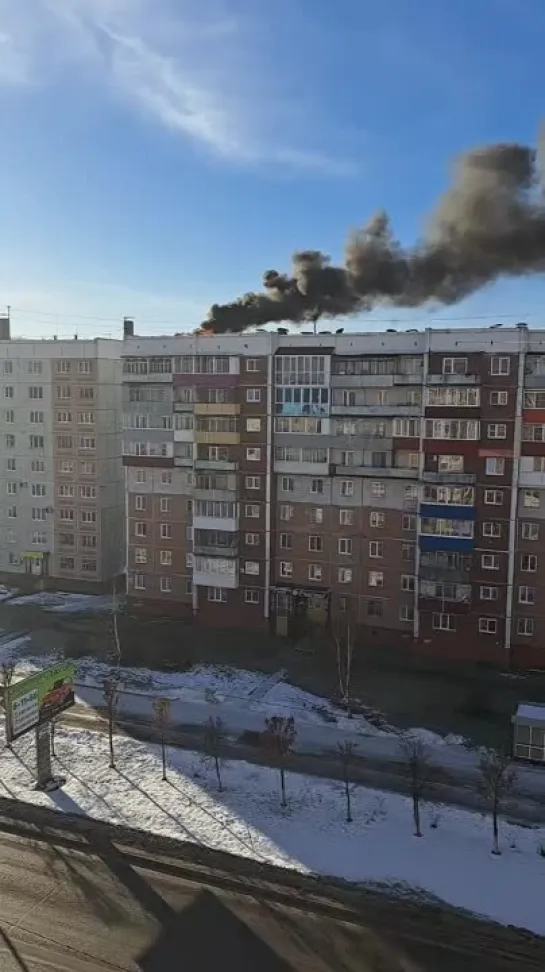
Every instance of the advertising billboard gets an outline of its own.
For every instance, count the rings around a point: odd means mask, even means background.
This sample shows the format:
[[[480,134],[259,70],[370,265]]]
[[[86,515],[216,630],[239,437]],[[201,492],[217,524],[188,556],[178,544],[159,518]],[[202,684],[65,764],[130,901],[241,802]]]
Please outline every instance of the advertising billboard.
[[[69,662],[62,662],[48,669],[30,676],[11,685],[6,698],[7,728],[10,741],[15,739],[42,724],[48,722],[62,712],[74,705],[75,701],[74,688],[74,664]]]

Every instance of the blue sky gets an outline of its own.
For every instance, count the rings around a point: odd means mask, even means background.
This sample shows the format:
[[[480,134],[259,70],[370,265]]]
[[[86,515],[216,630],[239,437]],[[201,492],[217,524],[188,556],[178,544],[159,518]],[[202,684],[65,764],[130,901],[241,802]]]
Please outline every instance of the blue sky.
[[[544,0],[274,0],[35,0],[0,0],[0,107],[3,139],[0,155],[0,302],[11,303],[16,331],[24,335],[118,333],[117,318],[135,314],[142,332],[159,333],[195,326],[209,305],[258,287],[265,268],[287,269],[294,248],[320,248],[340,259],[347,229],[364,222],[378,207],[388,208],[401,241],[409,244],[424,228],[426,214],[446,184],[451,157],[476,144],[509,139],[535,144],[544,106],[541,68],[545,37]],[[528,320],[545,326],[544,282],[536,279],[500,282],[457,306],[406,313],[387,309],[345,324],[362,329],[390,320],[429,323],[441,318],[457,323]]]

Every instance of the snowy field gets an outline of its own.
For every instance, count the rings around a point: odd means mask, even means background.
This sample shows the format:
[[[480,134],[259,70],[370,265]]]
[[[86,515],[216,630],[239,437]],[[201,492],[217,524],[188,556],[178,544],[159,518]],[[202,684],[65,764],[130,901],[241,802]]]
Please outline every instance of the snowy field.
[[[11,596],[16,592],[4,588],[0,590],[0,600],[5,600],[8,596],[12,598],[9,604],[17,606],[34,606],[39,607],[48,612],[69,614],[90,612],[97,613],[104,613],[112,610],[112,599],[110,595],[100,595],[45,591],[13,597]],[[6,593],[2,597],[2,590]]]
[[[524,927],[539,934],[545,934],[543,891],[545,887],[545,860],[539,853],[545,830],[502,825],[500,837],[502,856],[492,856],[491,820],[465,811],[427,806],[423,814],[423,838],[413,837],[410,801],[405,797],[354,787],[352,802],[353,823],[346,823],[344,795],[340,784],[293,774],[287,774],[288,809],[281,810],[278,772],[242,762],[226,762],[222,774],[225,791],[219,794],[214,771],[198,754],[169,750],[168,784],[161,781],[160,750],[122,737],[116,737],[116,771],[108,768],[107,737],[82,730],[57,730],[55,770],[68,778],[64,790],[48,795],[33,791],[33,736],[16,741],[13,752],[0,750],[0,794],[70,813],[82,814],[309,873],[333,876],[353,882],[386,885],[398,893],[417,892],[505,923]]]

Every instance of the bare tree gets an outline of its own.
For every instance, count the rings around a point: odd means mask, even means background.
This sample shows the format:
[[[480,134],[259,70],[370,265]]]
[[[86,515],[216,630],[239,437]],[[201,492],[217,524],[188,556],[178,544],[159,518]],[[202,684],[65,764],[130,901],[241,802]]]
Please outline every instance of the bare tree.
[[[350,690],[352,669],[353,649],[353,645],[352,632],[350,622],[345,624],[338,624],[334,632],[334,638],[336,655],[338,682],[341,698],[346,708],[348,716],[352,718],[352,712],[350,702]]]
[[[117,714],[119,703],[119,683],[118,678],[111,676],[103,680],[103,693],[107,709],[108,727],[109,743],[110,761],[109,765],[111,770],[115,768],[113,734],[115,719]]]
[[[225,727],[220,717],[214,718],[210,717],[206,725],[204,738],[206,758],[213,760],[218,784],[218,790],[221,792],[223,788],[220,769],[223,764],[223,755],[225,740]]]
[[[421,812],[421,805],[427,788],[432,778],[432,768],[425,745],[421,739],[406,732],[400,736],[400,748],[405,764],[410,786],[413,808],[414,834],[418,837],[422,837],[420,816]]]
[[[9,692],[13,679],[15,671],[15,666],[13,662],[9,661],[5,661],[1,663],[0,674],[3,691],[3,701],[5,713],[5,721],[6,747],[11,749],[12,745],[10,738],[11,732],[11,728],[10,724],[11,720],[11,709],[9,696]]]
[[[343,782],[346,801],[346,822],[350,823],[353,820],[351,810],[351,797],[353,784],[350,775],[350,770],[354,762],[356,754],[356,744],[350,741],[346,741],[338,744],[338,749],[339,761],[341,765]]]
[[[280,773],[281,787],[281,805],[284,809],[287,805],[285,783],[285,773],[291,751],[295,742],[296,735],[295,722],[293,716],[286,717],[274,716],[265,719],[266,730],[262,735],[263,743],[273,764],[278,767]]]
[[[492,815],[493,835],[493,854],[497,855],[501,853],[499,846],[499,832],[498,819],[504,805],[506,797],[512,792],[516,777],[516,769],[512,766],[509,756],[492,749],[482,751],[479,763],[480,777],[479,788],[487,803]]]
[[[162,780],[166,782],[167,778],[166,748],[165,743],[165,735],[170,723],[170,717],[171,701],[167,698],[154,698],[153,703],[154,717],[156,728],[160,735],[162,758]]]

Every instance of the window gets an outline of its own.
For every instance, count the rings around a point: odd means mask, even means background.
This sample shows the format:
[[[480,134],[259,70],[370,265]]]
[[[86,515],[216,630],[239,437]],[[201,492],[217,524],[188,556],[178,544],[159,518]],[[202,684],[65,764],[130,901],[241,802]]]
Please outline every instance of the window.
[[[540,503],[540,496],[539,491],[535,490],[527,490],[522,490],[522,499],[524,507],[529,508],[539,509]]]
[[[532,458],[532,471],[539,473],[545,473],[545,456],[536,456]]]
[[[145,580],[145,576],[142,574],[134,574],[134,588],[138,590],[145,590],[146,585]]]
[[[497,619],[488,617],[480,617],[478,621],[478,627],[479,633],[491,634],[495,634],[497,630]]]
[[[309,513],[310,522],[314,524],[321,524],[323,521],[323,509],[314,507],[315,508],[310,508]]]
[[[522,428],[522,437],[523,441],[545,442],[545,424],[524,424]]]
[[[246,418],[246,431],[251,432],[260,432],[261,428],[261,418]]]
[[[384,497],[386,494],[386,487],[385,483],[381,482],[371,482],[371,495],[375,497]]]
[[[481,565],[482,569],[491,570],[499,570],[500,562],[499,555],[495,554],[483,554],[481,557]]]
[[[58,450],[63,450],[72,449],[73,445],[73,437],[70,435],[61,435],[56,437],[56,442]]]
[[[208,601],[218,603],[225,603],[227,600],[227,593],[226,589],[222,588],[212,587],[207,588],[207,597]]]
[[[90,386],[91,387],[83,387],[79,389],[79,396],[80,400],[94,400],[94,388]]]
[[[281,492],[294,492],[294,482],[293,478],[289,477],[281,477]]]
[[[489,397],[489,401],[490,405],[495,406],[506,406],[508,403],[508,391],[491,391]]]
[[[81,541],[82,547],[90,549],[91,548],[97,548],[97,539],[96,535],[88,534],[81,534]]]
[[[134,553],[135,563],[139,564],[143,564],[147,563],[147,549],[142,547],[136,547]]]
[[[74,570],[75,566],[75,557],[68,557],[64,556],[59,558],[59,566],[61,570]]]
[[[450,440],[461,440],[465,441],[476,440],[479,438],[479,433],[480,425],[478,420],[452,419],[427,419],[425,423],[425,432],[426,438]]]
[[[245,603],[255,604],[259,604],[260,599],[259,594],[259,590],[254,588],[247,588],[244,592],[244,599]]]
[[[415,592],[415,579],[414,575],[401,574],[401,590],[407,592]]]
[[[409,622],[414,622],[414,605],[403,604],[400,608],[399,615],[399,620]]]
[[[56,414],[56,420],[58,424],[70,424],[72,420],[72,413],[68,411],[58,411]]]
[[[160,550],[160,564],[163,566],[172,566],[172,551],[168,550]]]
[[[8,530],[7,533],[7,542],[10,543],[16,543],[17,541],[17,535],[15,531],[13,530]]]
[[[352,555],[352,538],[339,538],[338,543],[338,553],[341,555]]]
[[[352,570],[353,569],[349,568],[342,567],[338,569],[338,582],[347,584],[352,582]]]
[[[8,424],[14,424],[15,420],[15,411],[11,409],[5,411],[5,422]]]
[[[170,497],[160,497],[160,513],[169,513],[171,508],[171,502]]]
[[[31,471],[34,473],[38,473],[45,472],[45,460],[41,459],[33,459],[31,462]]]
[[[310,564],[308,567],[308,579],[311,581],[320,582],[322,579],[322,568],[320,565]]]
[[[11,471],[16,471],[16,461],[15,457],[11,457],[6,459],[6,470]]]
[[[280,520],[287,521],[292,519],[294,511],[292,506],[284,504],[280,506]]]
[[[79,445],[80,449],[85,450],[94,450],[96,447],[96,440],[94,436],[82,436],[79,440]]]
[[[5,435],[5,447],[9,449],[10,448],[15,448],[15,435],[14,435],[10,433]]]
[[[248,545],[258,546],[260,541],[260,537],[259,533],[245,533],[245,544]]]
[[[244,508],[244,513],[245,517],[250,518],[259,518],[260,513],[260,509],[258,505],[251,504],[247,504]]]
[[[517,619],[517,634],[524,636],[533,636],[534,630],[534,618],[522,617]]]
[[[170,576],[162,576],[160,579],[160,591],[163,593],[171,593],[172,589],[172,582]]]
[[[30,399],[43,399],[43,386],[29,386],[28,393]]]
[[[56,390],[56,396],[57,400],[62,401],[70,400],[71,396],[71,385],[59,385]]]
[[[484,503],[487,505],[502,505],[503,501],[503,490],[497,489],[484,489]]]
[[[259,372],[259,360],[255,358],[247,358],[245,362],[245,367],[247,372]]]
[[[539,524],[531,522],[523,522],[521,525],[521,538],[525,540],[537,541],[539,538]]]
[[[147,526],[145,522],[135,522],[135,528],[134,532],[136,537],[147,537]],[[69,511],[72,512],[74,511]]]
[[[427,389],[427,405],[437,407],[472,407],[480,405],[480,388],[451,387],[448,386],[444,387],[431,387]]]
[[[11,481],[6,483],[6,493],[9,495],[16,495],[17,493],[17,483],[13,481]]]
[[[442,370],[445,375],[451,374],[454,375],[464,375],[467,373],[468,359],[464,357],[445,357],[443,360],[443,366]]]
[[[403,531],[412,531],[416,529],[416,516],[412,514],[403,514],[401,526]]]
[[[260,476],[245,476],[245,487],[250,490],[256,490],[260,489]]]
[[[82,561],[81,568],[83,572],[96,572],[97,568],[97,561],[94,559],[83,559]]]
[[[309,551],[314,552],[321,552],[323,549],[323,538],[318,535],[310,535],[308,542],[308,547]]]
[[[341,451],[340,458],[340,466],[354,466],[354,451]]]
[[[32,535],[32,545],[45,545],[47,542],[47,534],[43,531],[34,531]]]
[[[497,538],[501,537],[502,533],[502,528],[500,523],[496,521],[485,521],[482,525],[482,536],[492,538]]]
[[[372,599],[367,602],[367,615],[371,617],[382,617],[383,613],[383,603],[379,600]]]
[[[80,510],[80,519],[82,524],[95,524],[97,521],[97,514],[96,510]]]
[[[281,549],[290,550],[292,547],[292,535],[288,533],[281,533],[279,536],[279,545]]]
[[[166,485],[172,485],[172,472],[164,469],[161,473],[161,484]]]
[[[61,507],[59,511],[59,519],[63,522],[73,522],[75,518],[75,512],[73,508],[65,508]]]
[[[172,533],[171,525],[167,523],[160,523],[160,533],[161,539],[171,539]]]
[[[420,433],[420,419],[415,419],[395,418],[393,422],[393,435],[396,437],[404,437],[417,438]]]
[[[310,492],[314,494],[323,494],[323,490],[324,484],[322,479],[311,479]]]
[[[354,494],[354,482],[350,480],[340,480],[340,494],[345,497],[352,497]]]
[[[5,386],[4,389],[4,398],[9,399],[13,399],[14,395],[14,387],[12,386]]]
[[[370,527],[376,528],[380,528],[384,527],[385,521],[385,513],[378,511],[372,511],[369,515],[369,521]]]
[[[145,511],[147,508],[147,497],[144,495],[135,495],[135,509],[138,511]]]
[[[520,570],[526,572],[536,572],[538,565],[538,559],[536,554],[522,554],[521,557]]]
[[[508,375],[510,372],[510,359],[507,357],[493,355],[490,360],[490,375]]]
[[[491,439],[505,439],[507,434],[507,428],[506,424],[502,423],[489,423],[487,426],[487,437]]]
[[[261,389],[257,388],[247,388],[246,391],[246,403],[259,403],[261,400]]]
[[[369,556],[372,558],[383,558],[384,545],[382,540],[377,541],[369,541]]]
[[[293,571],[293,564],[290,562],[280,562],[280,578],[291,578]]]
[[[261,449],[254,447],[250,447],[246,449],[246,460],[251,461],[260,461],[261,457]]]
[[[57,490],[57,496],[65,498],[74,498],[75,494],[75,488],[74,484],[67,483],[63,483],[58,485]]]
[[[434,630],[449,631],[455,631],[455,619],[453,615],[442,613],[433,613],[432,624]]]
[[[437,468],[439,472],[463,472],[464,468],[464,455],[444,455],[439,455]]]
[[[37,360],[32,358],[28,363],[28,374],[42,374],[42,361]]]
[[[94,425],[95,420],[95,416],[94,412],[88,411],[78,412],[78,425]]]
[[[520,604],[529,604],[533,605],[535,602],[535,588],[523,585],[524,586],[519,586],[518,593],[518,600]]]
[[[484,585],[480,587],[480,600],[494,601],[498,599],[498,587],[492,586]]]
[[[368,576],[368,586],[373,587],[383,587],[384,576],[382,571],[370,570]]]
[[[46,497],[46,488],[45,484],[37,484],[33,483],[31,486],[31,495],[35,497]]]
[[[244,568],[245,573],[253,575],[259,575],[259,563],[252,561],[245,561]]]
[[[353,510],[349,509],[339,509],[339,524],[342,526],[347,526],[352,525],[354,521],[354,517]]]
[[[4,360],[3,365],[3,370],[4,374],[12,374],[13,372],[13,362],[10,360]]]
[[[17,516],[17,510],[16,506],[12,505],[13,506],[9,506],[7,510],[7,514],[8,518],[16,518]]]
[[[29,447],[32,449],[44,449],[44,436],[40,435],[29,435]]]
[[[490,457],[486,459],[485,468],[486,475],[490,476],[497,475],[503,475],[505,471],[505,459],[497,457]]]

